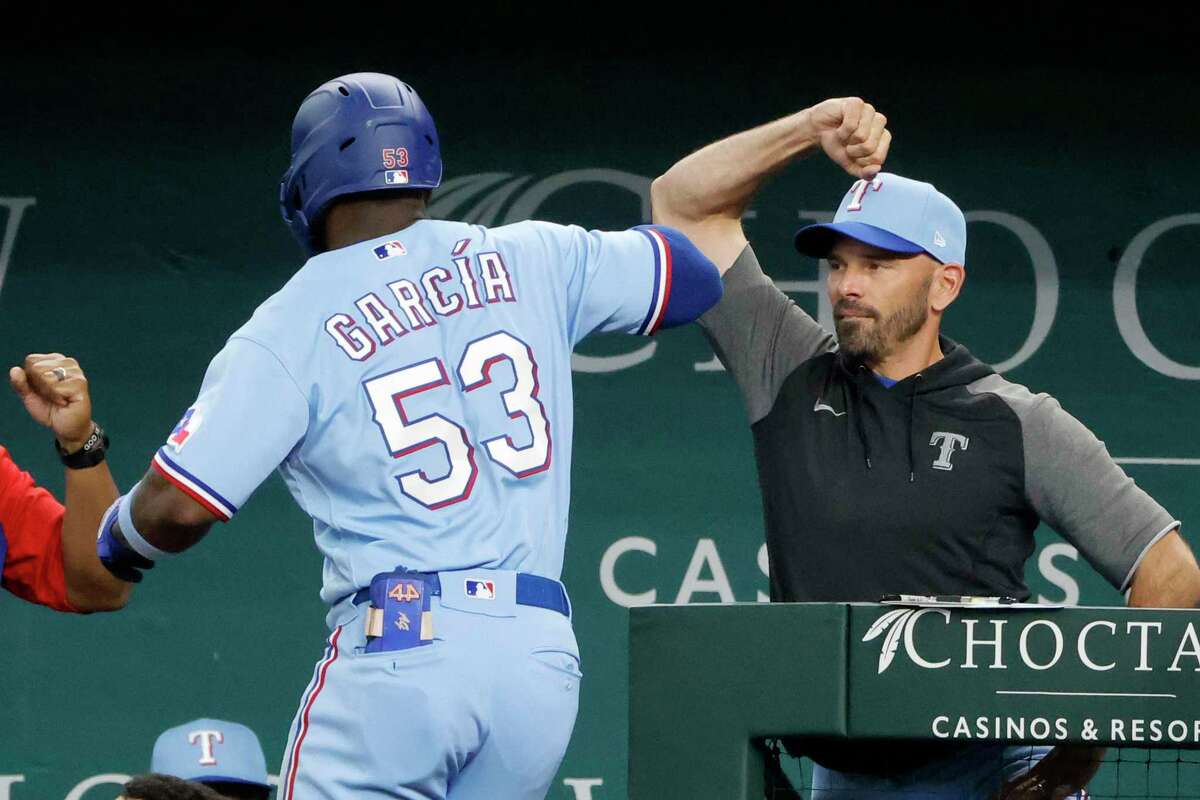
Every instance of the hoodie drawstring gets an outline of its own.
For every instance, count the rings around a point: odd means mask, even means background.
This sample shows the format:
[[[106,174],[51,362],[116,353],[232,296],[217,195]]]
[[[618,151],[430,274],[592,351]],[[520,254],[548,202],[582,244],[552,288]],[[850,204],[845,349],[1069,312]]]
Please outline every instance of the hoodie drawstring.
[[[908,429],[908,453],[909,479],[910,483],[915,482],[915,468],[914,445],[915,423],[915,397],[917,390],[917,384],[923,377],[922,373],[917,373],[913,378],[908,397],[909,424]]]
[[[866,435],[862,420],[861,405],[858,401],[857,392],[853,392],[854,398],[856,427],[859,438],[865,453],[865,462],[868,470],[872,469],[871,451],[869,441]]]
[[[847,395],[847,410],[853,418],[856,432],[865,455],[865,463],[868,470],[873,468],[870,442],[866,433],[862,410],[863,405],[858,386],[854,380],[845,381]],[[915,482],[915,397],[918,391],[919,382],[924,378],[923,373],[916,373],[912,378],[907,396],[908,408],[908,440],[907,455],[910,483]],[[821,396],[827,396],[832,380],[827,375]],[[865,365],[859,364],[857,370],[861,373],[867,372]]]
[[[861,398],[857,387],[854,381],[847,381],[846,384],[850,402],[850,412],[854,420],[857,434],[865,455],[865,463],[868,470],[872,469],[871,449],[869,440],[866,434],[863,419]],[[860,365],[859,370],[866,369]]]

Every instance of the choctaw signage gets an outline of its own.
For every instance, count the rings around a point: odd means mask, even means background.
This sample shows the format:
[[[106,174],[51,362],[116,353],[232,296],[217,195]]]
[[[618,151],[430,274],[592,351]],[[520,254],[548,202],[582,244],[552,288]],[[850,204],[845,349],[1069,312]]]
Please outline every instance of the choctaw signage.
[[[852,735],[933,737],[941,739],[1002,739],[1032,741],[1075,741],[1166,746],[1200,744],[1200,638],[1195,611],[1022,607],[973,608],[852,606],[850,616],[850,695],[848,728]],[[883,720],[874,707],[886,708],[896,719]]]
[[[1196,747],[1200,742],[1200,613],[1186,610],[1020,606],[994,608],[821,603],[743,603],[726,605],[644,606],[630,608],[629,799],[681,797],[749,800],[762,795],[752,740],[765,736],[1015,741],[1050,744],[1068,742],[1155,748]]]
[[[1036,671],[1052,669],[1059,665],[1068,651],[1062,627],[1051,618],[1019,618],[1015,620],[1007,618],[990,619],[983,625],[979,619],[966,618],[957,620],[962,626],[963,655],[958,666],[965,669],[979,668],[981,664],[992,669],[1008,669],[1006,655],[1016,651],[1024,667]],[[863,643],[879,637],[890,628],[891,632],[883,641],[878,664],[879,673],[884,672],[892,662],[901,643],[903,651],[914,664],[925,669],[939,669],[954,666],[953,657],[931,662],[918,652],[915,633],[918,621],[927,614],[940,615],[948,626],[953,621],[947,608],[894,609],[881,615],[862,638]],[[1126,620],[1123,627],[1113,620],[1097,619],[1083,625],[1069,650],[1078,667],[1099,672],[1117,669],[1117,662],[1097,663],[1089,653],[1089,637],[1123,636],[1136,638],[1138,655],[1133,669],[1140,672],[1155,671],[1149,660],[1149,644],[1151,636],[1161,636],[1163,629],[1162,621]],[[1181,664],[1192,664],[1192,671],[1200,672],[1200,644],[1194,622],[1189,621],[1181,633],[1170,664],[1166,669],[1173,672],[1183,671]],[[1049,644],[1052,654],[1046,663],[1038,663],[1031,654],[1031,641],[1040,636]],[[981,659],[980,652],[991,655]],[[976,628],[990,629],[989,634]],[[1015,635],[1016,647],[1011,646]]]

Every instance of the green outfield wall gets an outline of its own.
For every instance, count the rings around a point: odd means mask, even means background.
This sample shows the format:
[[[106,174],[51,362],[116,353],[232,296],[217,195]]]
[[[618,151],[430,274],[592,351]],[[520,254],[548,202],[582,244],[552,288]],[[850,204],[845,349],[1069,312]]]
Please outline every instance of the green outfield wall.
[[[1194,152],[1184,132],[1197,122],[1196,104],[1178,106],[1169,81],[1119,72],[1089,73],[1073,66],[881,69],[793,52],[743,56],[720,70],[652,54],[557,61],[532,53],[409,59],[379,38],[334,52],[262,55],[245,49],[174,50],[167,39],[153,48],[5,57],[5,115],[0,130],[0,358],[13,365],[28,351],[61,351],[79,357],[91,379],[96,415],[112,435],[111,464],[122,487],[131,486],[196,392],[207,362],[233,330],[300,265],[298,253],[275,209],[294,107],[310,89],[335,74],[369,68],[401,74],[420,91],[441,129],[448,185],[433,207],[439,216],[495,224],[531,217],[620,229],[648,220],[648,182],[692,148],[829,96],[862,93],[887,113],[896,136],[890,170],[932,181],[957,201],[969,219],[968,284],[947,320],[948,333],[1016,381],[1052,394],[1096,432],[1136,480],[1186,523],[1200,517],[1200,201]],[[218,527],[197,549],[154,570],[121,614],[71,618],[0,596],[0,800],[99,800],[113,797],[120,776],[145,770],[158,732],[201,715],[242,721],[258,732],[276,770],[293,713],[324,643],[320,568],[308,521],[272,477],[229,525]],[[626,797],[629,608],[637,605],[765,601],[767,567],[750,439],[738,396],[698,331],[687,328],[647,340],[609,336],[584,342],[577,352],[574,493],[564,579],[572,595],[585,675],[576,733],[550,796],[564,800],[615,800]],[[796,226],[832,215],[849,179],[816,156],[785,171],[752,204],[745,226],[768,273],[805,308],[828,323],[819,264],[789,250]],[[1042,529],[1026,573],[1035,598],[1064,604],[1113,605],[1122,599],[1052,532]],[[56,493],[63,479],[49,439],[11,398],[0,398],[0,443]],[[1151,125],[1113,97],[1137,97],[1139,109],[1178,109]]]

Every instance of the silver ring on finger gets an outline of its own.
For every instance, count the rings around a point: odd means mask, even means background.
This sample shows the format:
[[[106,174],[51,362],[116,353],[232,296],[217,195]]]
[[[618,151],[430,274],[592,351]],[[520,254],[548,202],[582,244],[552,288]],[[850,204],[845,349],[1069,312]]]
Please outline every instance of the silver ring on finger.
[[[61,381],[65,380],[67,374],[65,368],[61,367],[56,367],[51,371],[57,381],[61,382]]]

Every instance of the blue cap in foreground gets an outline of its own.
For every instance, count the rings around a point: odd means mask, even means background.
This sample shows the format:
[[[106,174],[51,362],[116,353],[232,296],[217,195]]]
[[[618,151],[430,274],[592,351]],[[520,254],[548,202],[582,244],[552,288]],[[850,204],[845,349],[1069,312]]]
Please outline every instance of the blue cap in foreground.
[[[239,724],[215,719],[199,719],[170,729],[159,736],[154,745],[151,767],[152,772],[170,775],[191,781],[242,783],[269,787],[265,759],[259,739],[248,727]]]

